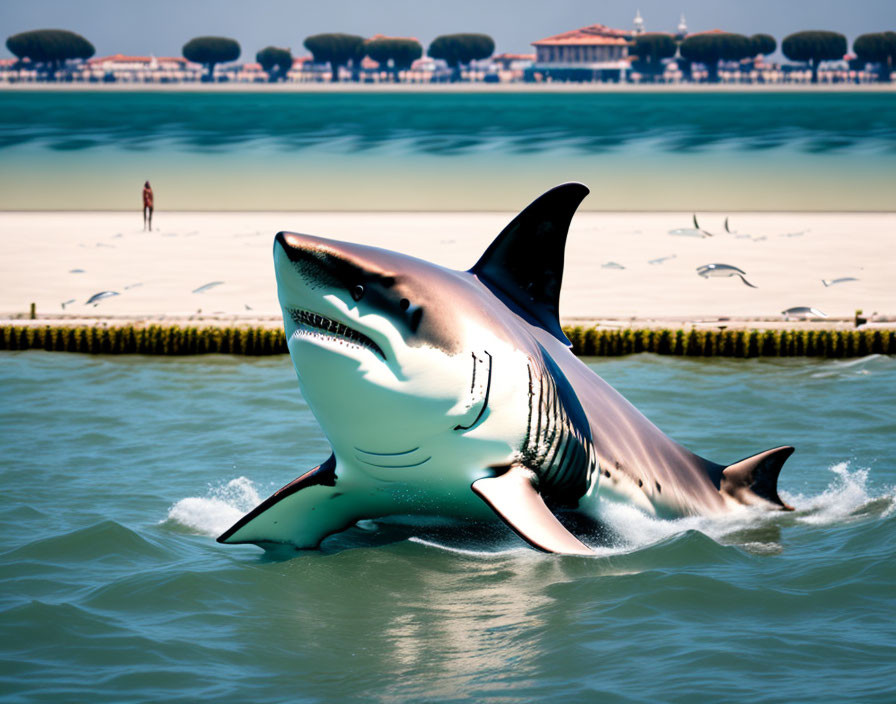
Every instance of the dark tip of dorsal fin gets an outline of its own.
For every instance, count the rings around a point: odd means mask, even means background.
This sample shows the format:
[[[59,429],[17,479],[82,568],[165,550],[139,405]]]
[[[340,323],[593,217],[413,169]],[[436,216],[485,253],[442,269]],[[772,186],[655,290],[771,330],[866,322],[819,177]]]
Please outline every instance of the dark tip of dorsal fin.
[[[509,223],[470,270],[496,295],[531,323],[541,326],[566,344],[570,344],[562,331],[559,320],[559,298],[563,275],[565,244],[571,219],[579,205],[590,190],[581,183],[566,183],[552,189],[535,200]]]

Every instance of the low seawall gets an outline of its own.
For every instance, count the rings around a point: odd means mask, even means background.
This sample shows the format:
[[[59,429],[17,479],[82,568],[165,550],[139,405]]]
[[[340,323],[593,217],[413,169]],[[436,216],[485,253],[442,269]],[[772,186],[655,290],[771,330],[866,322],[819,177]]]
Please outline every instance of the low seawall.
[[[835,329],[753,330],[703,330],[628,328],[619,330],[566,326],[564,331],[572,343],[574,354],[581,356],[616,356],[644,352],[666,355],[701,357],[817,357],[837,358],[859,357],[871,354],[896,354],[896,329],[840,330]],[[0,326],[0,350],[38,349],[95,354],[189,355],[218,353],[257,356],[283,354],[287,351],[283,329],[261,326],[245,326],[119,325],[36,325],[12,324]]]

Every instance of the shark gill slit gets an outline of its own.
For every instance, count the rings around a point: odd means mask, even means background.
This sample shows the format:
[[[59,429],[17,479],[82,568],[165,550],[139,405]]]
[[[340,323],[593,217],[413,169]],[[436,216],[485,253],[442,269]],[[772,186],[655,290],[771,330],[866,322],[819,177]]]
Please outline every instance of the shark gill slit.
[[[477,363],[477,359],[475,353],[471,351],[471,355],[473,360],[473,367],[472,374],[471,387],[470,392],[473,393],[475,388],[476,375]]]
[[[483,416],[488,406],[490,391],[492,376],[492,365],[493,359],[491,354],[486,349],[484,352],[488,357],[488,371],[487,382],[483,405],[478,415],[470,425],[466,426],[456,425],[453,430],[469,430],[476,426],[477,424]],[[474,378],[475,376],[475,353],[474,355]]]
[[[538,475],[540,485],[543,491],[555,498],[572,501],[580,498],[577,487],[587,486],[597,465],[593,445],[574,424],[565,407],[555,382],[548,370],[534,364],[529,364],[530,396],[529,422],[521,450],[524,464]],[[537,393],[533,387],[533,374],[538,375]],[[535,424],[533,437],[533,420]]]
[[[528,379],[528,399],[529,403],[527,424],[526,429],[526,434],[522,446],[524,452],[530,443],[532,420],[533,411],[532,406],[532,400],[534,395],[531,365],[527,365]]]

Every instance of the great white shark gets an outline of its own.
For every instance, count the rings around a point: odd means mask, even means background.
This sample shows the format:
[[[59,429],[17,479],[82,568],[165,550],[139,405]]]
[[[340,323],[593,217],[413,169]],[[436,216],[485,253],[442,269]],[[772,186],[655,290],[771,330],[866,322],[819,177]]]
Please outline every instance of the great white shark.
[[[776,491],[779,472],[793,447],[778,447],[725,466],[702,458],[668,437],[572,353],[558,318],[566,236],[574,212],[589,191],[583,184],[569,183],[554,188],[535,200],[508,224],[469,271],[456,271],[388,250],[280,231],[274,241],[274,264],[288,347],[302,393],[332,446],[331,457],[274,493],[219,537],[221,543],[254,543],[266,549],[282,543],[308,549],[360,520],[394,515],[423,514],[475,520],[499,517],[533,547],[553,553],[586,554],[593,552],[556,517],[572,511],[597,516],[601,500],[625,501],[652,515],[666,517],[719,514],[747,504],[789,510]]]

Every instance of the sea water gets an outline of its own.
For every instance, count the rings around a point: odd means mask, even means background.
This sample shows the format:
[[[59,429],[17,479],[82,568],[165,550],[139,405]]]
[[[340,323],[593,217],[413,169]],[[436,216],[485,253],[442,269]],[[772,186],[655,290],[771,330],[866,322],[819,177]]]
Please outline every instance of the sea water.
[[[710,459],[726,463],[780,444],[798,448],[783,469],[779,486],[794,513],[744,510],[722,518],[653,519],[629,507],[611,506],[605,511],[606,534],[593,538],[595,558],[567,557],[537,553],[503,528],[367,521],[325,541],[321,550],[266,553],[253,546],[219,546],[213,538],[271,492],[329,456],[328,444],[299,392],[289,358],[91,356],[33,351],[0,353],[0,700],[7,702],[231,702],[793,702],[893,702],[896,688],[896,358],[877,356],[847,361],[687,359],[640,355],[588,363],[672,437]]]
[[[152,181],[158,210],[513,211],[553,185],[576,179],[593,189],[583,208],[596,210],[827,211],[892,210],[896,165],[896,101],[890,92],[613,92],[277,93],[146,92],[119,90],[108,92],[0,92],[0,210],[140,210],[143,181]]]

